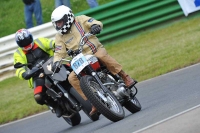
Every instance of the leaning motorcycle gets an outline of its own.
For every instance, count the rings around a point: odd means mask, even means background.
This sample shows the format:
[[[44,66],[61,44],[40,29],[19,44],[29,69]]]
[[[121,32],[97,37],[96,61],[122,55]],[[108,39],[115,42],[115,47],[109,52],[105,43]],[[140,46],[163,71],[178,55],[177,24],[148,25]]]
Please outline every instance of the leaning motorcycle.
[[[85,33],[85,35],[81,38],[78,49],[73,51],[74,50],[69,50],[67,51],[68,55],[73,58],[71,60],[63,59],[59,60],[61,65],[63,61],[65,61],[69,62],[71,67],[77,76],[80,81],[80,85],[83,92],[92,104],[92,105],[96,107],[99,112],[105,116],[105,117],[114,122],[118,121],[124,118],[125,116],[123,106],[132,113],[135,113],[141,110],[141,105],[137,98],[136,99],[137,89],[135,85],[130,89],[126,87],[124,82],[119,75],[113,75],[94,55],[83,55],[82,53],[83,47],[86,43],[87,42],[89,37],[93,35],[94,34],[89,33]]]
[[[53,63],[53,56],[46,61],[47,62],[42,61],[32,68],[29,74],[33,76],[35,74],[39,72],[40,72],[41,75],[45,76],[45,85],[47,89],[46,93],[48,97],[46,98],[51,98],[59,104],[63,111],[62,116],[63,118],[69,125],[74,126],[78,125],[81,121],[81,117],[79,111],[83,110],[88,117],[93,121],[95,121],[99,119],[99,114],[94,114],[96,115],[90,116],[89,114],[91,110],[91,103],[87,100],[86,102],[79,94],[70,84],[67,79],[68,75],[72,71],[71,68],[66,65],[62,64],[60,71],[57,73],[51,71],[51,67]],[[16,63],[14,67],[18,68],[29,65],[30,64],[26,64]],[[52,113],[55,113],[55,110],[50,106],[48,106]]]

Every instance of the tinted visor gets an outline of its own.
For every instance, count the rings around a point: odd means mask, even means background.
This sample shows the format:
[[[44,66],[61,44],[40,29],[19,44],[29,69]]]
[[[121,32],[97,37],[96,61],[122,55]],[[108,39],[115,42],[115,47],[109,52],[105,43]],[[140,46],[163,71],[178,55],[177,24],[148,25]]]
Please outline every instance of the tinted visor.
[[[20,48],[21,47],[25,47],[29,45],[33,42],[32,36],[28,36],[30,37],[27,37],[22,40],[17,41],[17,42]]]

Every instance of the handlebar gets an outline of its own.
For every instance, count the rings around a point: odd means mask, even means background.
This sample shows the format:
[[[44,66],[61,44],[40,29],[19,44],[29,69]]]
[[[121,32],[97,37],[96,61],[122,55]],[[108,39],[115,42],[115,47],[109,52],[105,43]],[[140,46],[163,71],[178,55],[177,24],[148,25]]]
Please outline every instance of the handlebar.
[[[88,33],[83,34],[85,35],[80,39],[79,45],[77,50],[73,50],[69,49],[67,52],[68,55],[72,57],[76,56],[77,55],[82,52],[83,48],[83,47],[86,43],[88,40],[87,36],[88,37],[89,37],[93,35],[93,33],[92,35],[89,31]]]
[[[91,37],[89,36],[94,35],[89,32],[87,33],[85,33],[83,37],[81,39],[79,45],[84,45],[85,43],[84,44],[84,39],[87,37]]]
[[[17,68],[15,69],[20,68],[24,66],[32,66],[32,64],[31,63],[23,64],[19,63],[21,62],[17,62],[14,66],[14,68]],[[40,68],[44,62],[44,60],[43,60],[37,64],[36,63],[36,67]]]
[[[36,63],[36,67],[40,68],[41,66],[42,68],[42,64],[43,65],[45,61],[43,60],[37,64]]]
[[[79,48],[78,48],[81,53],[83,49],[83,47],[87,41],[85,41],[85,38],[89,37],[93,35],[92,33],[88,32],[89,33],[85,33],[83,37],[81,39],[79,44]]]

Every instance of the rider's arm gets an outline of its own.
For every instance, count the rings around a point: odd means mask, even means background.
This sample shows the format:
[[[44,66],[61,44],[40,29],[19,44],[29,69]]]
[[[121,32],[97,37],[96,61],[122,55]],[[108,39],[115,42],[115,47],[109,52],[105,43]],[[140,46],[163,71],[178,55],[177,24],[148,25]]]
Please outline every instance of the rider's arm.
[[[67,56],[67,52],[65,44],[62,40],[59,35],[56,35],[55,38],[55,48],[54,57],[54,61],[53,62],[59,61],[61,59],[66,57]]]
[[[19,52],[20,51],[14,53],[14,65],[17,63],[25,64],[27,62],[20,56]],[[21,79],[25,79],[22,77],[22,74],[26,71],[25,68],[26,67],[20,67],[22,68],[17,68],[16,71],[16,76]]]
[[[82,22],[84,26],[86,26],[87,29],[90,29],[92,25],[97,24],[95,25],[99,25],[102,29],[103,27],[103,26],[102,22],[99,21],[94,19],[94,18],[84,15],[82,15],[77,18],[79,22],[80,20]]]
[[[55,41],[47,38],[39,38],[34,41],[40,46],[40,48],[46,52],[51,56],[53,56],[53,54],[55,46]]]
[[[47,50],[53,50],[55,47],[55,41],[47,38],[42,38],[42,41],[44,45]]]

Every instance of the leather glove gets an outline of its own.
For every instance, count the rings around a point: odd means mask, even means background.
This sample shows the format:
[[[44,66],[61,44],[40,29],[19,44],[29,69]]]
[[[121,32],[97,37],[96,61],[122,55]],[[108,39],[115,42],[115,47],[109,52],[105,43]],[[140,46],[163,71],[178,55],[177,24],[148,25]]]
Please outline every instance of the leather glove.
[[[31,70],[27,70],[26,72],[22,73],[22,77],[26,80],[30,79],[32,77]]]
[[[51,70],[54,72],[54,70],[56,74],[57,73],[60,71],[59,61],[56,61],[53,65]]]
[[[38,70],[41,70],[37,67],[34,67],[30,70],[25,71],[27,72],[22,73],[22,77],[26,80],[27,80],[34,76],[38,74]]]
[[[101,26],[96,24],[93,24],[91,27],[91,32],[93,35],[98,34],[99,34],[101,30]]]

